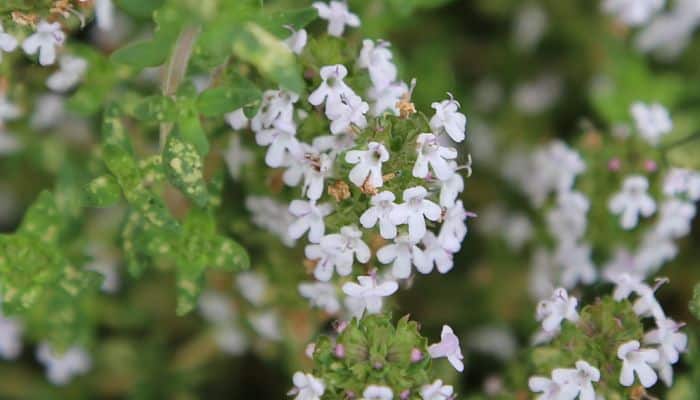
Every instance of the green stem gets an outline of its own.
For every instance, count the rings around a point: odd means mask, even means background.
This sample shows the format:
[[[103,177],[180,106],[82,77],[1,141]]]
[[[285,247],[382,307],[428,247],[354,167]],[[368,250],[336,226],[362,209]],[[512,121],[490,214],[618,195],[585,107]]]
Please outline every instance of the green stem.
[[[170,58],[163,70],[162,83],[162,92],[164,96],[173,96],[184,79],[195,42],[200,30],[198,26],[191,26],[184,29],[179,36],[176,42]],[[165,145],[167,138],[173,127],[173,123],[163,123],[160,127],[160,138],[159,142],[161,151]]]

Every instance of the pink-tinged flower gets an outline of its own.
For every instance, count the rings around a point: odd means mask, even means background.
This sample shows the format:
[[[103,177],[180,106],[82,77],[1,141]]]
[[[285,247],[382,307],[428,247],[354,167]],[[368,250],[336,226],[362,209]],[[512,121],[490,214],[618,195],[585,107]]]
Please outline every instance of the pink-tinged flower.
[[[621,191],[614,195],[609,202],[609,209],[613,214],[620,215],[620,223],[623,228],[627,230],[633,229],[638,223],[639,215],[646,217],[651,216],[656,210],[656,205],[653,199],[648,193],[648,179],[643,176],[636,175],[625,178]]]
[[[346,2],[342,1],[332,1],[328,4],[321,2],[314,2],[312,6],[318,10],[319,17],[328,21],[328,34],[332,36],[341,37],[345,29],[345,26],[356,27],[360,26],[360,21],[357,15],[351,13],[348,9]]]
[[[56,59],[56,47],[62,45],[65,40],[65,33],[61,30],[61,25],[57,22],[49,23],[43,19],[37,26],[36,32],[24,40],[22,47],[25,53],[29,55],[39,54],[39,63],[43,66],[52,65]]]
[[[462,372],[464,368],[463,359],[458,338],[449,326],[443,325],[440,342],[429,346],[428,351],[431,357],[434,358],[446,357],[450,363],[457,371]]]

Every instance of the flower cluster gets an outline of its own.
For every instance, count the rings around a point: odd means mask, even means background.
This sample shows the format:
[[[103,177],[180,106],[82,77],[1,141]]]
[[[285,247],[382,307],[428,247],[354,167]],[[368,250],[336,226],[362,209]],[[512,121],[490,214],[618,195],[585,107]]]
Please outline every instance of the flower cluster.
[[[296,372],[293,377],[294,388],[288,393],[297,400],[309,400],[355,398],[383,400],[399,399],[449,400],[454,398],[454,389],[439,379],[433,379],[429,355],[434,358],[445,357],[460,371],[463,367],[459,341],[448,326],[442,327],[441,342],[427,346],[427,340],[419,334],[417,323],[404,317],[394,326],[389,315],[376,314],[338,326],[336,334],[331,337],[323,336],[307,348],[307,355],[314,360],[314,373]]]
[[[226,115],[230,126],[238,130],[248,128],[254,133],[256,143],[267,148],[264,159],[268,167],[284,169],[281,180],[289,187],[300,187],[301,198],[293,199],[288,206],[292,221],[268,200],[249,198],[247,202],[257,223],[276,233],[289,245],[306,236],[309,242],[305,249],[306,258],[314,264],[313,275],[319,282],[302,284],[299,291],[313,303],[335,313],[339,311],[332,286],[327,285],[336,274],[342,277],[353,275],[355,263],[371,265],[373,252],[379,263],[391,266],[387,273],[359,276],[358,283],[345,282],[342,286],[346,309],[359,318],[364,311],[375,313],[381,311],[381,298],[393,294],[398,288],[396,280],[410,278],[413,267],[424,275],[435,269],[444,274],[453,267],[452,256],[458,251],[467,232],[466,219],[471,215],[458,198],[465,187],[454,144],[466,138],[466,118],[459,110],[459,103],[452,98],[432,104],[435,114],[424,123],[410,101],[411,92],[406,84],[397,80],[397,68],[393,63],[389,42],[364,40],[355,67],[358,74],[366,70],[370,84],[366,89],[367,103],[348,82],[350,78],[348,67],[342,64],[324,65],[318,71],[319,82],[306,99],[285,89],[269,90],[264,93],[259,111],[249,120],[241,108]],[[345,25],[355,26],[360,23],[347,9],[344,3],[334,1],[329,4],[315,3],[321,18],[329,20],[329,34],[340,36]],[[302,30],[295,30],[286,42],[303,59],[307,34]],[[316,130],[306,142],[299,137],[311,123],[326,125],[328,133]],[[374,252],[368,243],[382,243]],[[350,216],[356,212],[360,215],[354,221]]]
[[[679,361],[679,354],[687,350],[687,336],[678,330],[683,326],[667,317],[655,297],[653,288],[642,282],[635,282],[626,277],[620,280],[612,297],[608,297],[584,308],[580,314],[576,311],[577,299],[567,296],[565,289],[557,289],[551,299],[541,302],[537,310],[538,319],[542,320],[543,332],[540,336],[540,340],[552,341],[551,349],[565,346],[571,351],[561,353],[554,359],[539,358],[548,350],[539,347],[534,350],[535,363],[551,369],[551,378],[536,376],[530,378],[529,385],[532,392],[541,392],[540,399],[595,399],[597,395],[607,398],[613,393],[622,393],[616,383],[623,387],[632,387],[637,379],[643,388],[651,388],[659,378],[669,387],[673,379],[672,365]],[[641,318],[652,317],[656,327],[644,333]],[[576,369],[563,368],[556,363],[575,362]],[[585,343],[594,341],[601,347],[593,351]],[[627,299],[633,292],[638,298],[631,304]],[[611,325],[606,319],[613,317],[617,322]]]

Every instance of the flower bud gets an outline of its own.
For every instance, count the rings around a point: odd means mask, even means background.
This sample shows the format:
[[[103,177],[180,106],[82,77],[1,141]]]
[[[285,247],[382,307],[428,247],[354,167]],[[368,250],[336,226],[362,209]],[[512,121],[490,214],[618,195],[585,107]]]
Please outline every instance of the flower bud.
[[[415,348],[414,347],[411,351],[411,355],[410,356],[411,362],[415,363],[420,361],[423,359],[423,355],[421,351],[419,349]]]
[[[345,356],[345,347],[341,344],[336,344],[335,348],[334,349],[334,355],[338,358],[344,358]]]

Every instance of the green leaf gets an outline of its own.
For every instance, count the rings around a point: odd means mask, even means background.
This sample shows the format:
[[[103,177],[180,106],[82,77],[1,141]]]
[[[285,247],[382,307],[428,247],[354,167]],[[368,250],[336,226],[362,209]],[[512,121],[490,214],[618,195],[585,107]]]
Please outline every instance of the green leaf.
[[[175,101],[170,97],[159,95],[153,95],[142,100],[133,110],[133,116],[139,120],[149,122],[171,122],[176,119],[177,113]]]
[[[118,7],[119,7],[127,13],[133,16],[138,17],[146,18],[151,16],[154,11],[162,6],[165,0],[117,0],[116,2]]]
[[[209,197],[204,179],[202,170],[203,168],[202,161],[196,149],[193,145],[178,138],[174,135],[171,135],[168,140],[164,149],[163,155],[163,159],[165,163],[165,170],[169,181],[200,207],[205,207],[209,201]]]
[[[152,40],[140,41],[129,44],[117,50],[111,55],[111,59],[117,63],[129,65],[139,70],[149,67],[153,67],[161,65],[167,60],[175,37],[171,37],[172,40],[159,40],[161,41]]]
[[[302,29],[318,17],[317,9],[311,7],[298,9],[273,12],[269,12],[261,10],[260,16],[254,20],[263,28],[280,38],[283,38],[290,35],[290,31],[284,27],[289,25],[296,30]]]
[[[167,59],[184,23],[187,21],[187,16],[182,13],[177,7],[172,6],[168,6],[159,9],[153,12],[153,18],[156,25],[153,39],[138,41],[127,45],[119,49],[112,53],[111,58],[114,62],[129,65],[139,70],[148,67],[152,67],[162,65]]]
[[[233,32],[232,45],[234,54],[241,59],[254,65],[263,76],[277,83],[284,88],[296,93],[302,93],[304,86],[300,67],[297,63],[294,55],[280,40],[255,23],[248,23]]]
[[[173,229],[177,226],[177,222],[170,214],[161,198],[153,193],[148,187],[150,182],[143,175],[139,164],[132,154],[130,143],[127,138],[122,124],[118,117],[113,115],[118,111],[112,107],[107,111],[103,121],[103,159],[109,171],[113,174],[129,204],[134,207],[151,223],[159,228]],[[156,163],[158,158],[149,160]],[[153,168],[150,164],[144,167]]]
[[[193,145],[199,155],[203,157],[209,152],[209,145],[207,137],[200,120],[199,115],[193,104],[180,109],[180,115],[178,118],[177,132],[185,142]]]
[[[86,188],[86,198],[88,205],[99,207],[107,207],[112,205],[119,201],[121,197],[121,189],[116,179],[111,175],[105,175],[96,178],[89,183]]]
[[[612,43],[608,43],[607,48],[610,57],[604,65],[604,76],[610,79],[609,83],[599,89],[592,91],[592,102],[597,112],[604,117],[607,122],[616,123],[630,120],[629,108],[635,101],[658,102],[667,107],[671,107],[677,103],[679,96],[683,90],[683,83],[675,76],[671,75],[655,74],[650,71],[645,57],[632,53],[628,48],[621,48]]]
[[[212,214],[201,210],[193,209],[186,217],[179,241],[173,249],[176,254],[178,295],[177,300],[177,315],[185,315],[196,306],[198,297],[202,290],[204,281],[204,273],[208,267],[212,267],[231,271],[246,269],[250,266],[248,256],[242,247],[232,239],[216,234],[216,225]]]
[[[219,116],[242,107],[253,107],[261,101],[262,93],[256,88],[245,88],[239,87],[228,86],[224,87],[218,87],[206,90],[201,94],[197,100],[197,107],[202,114],[209,117]]]

